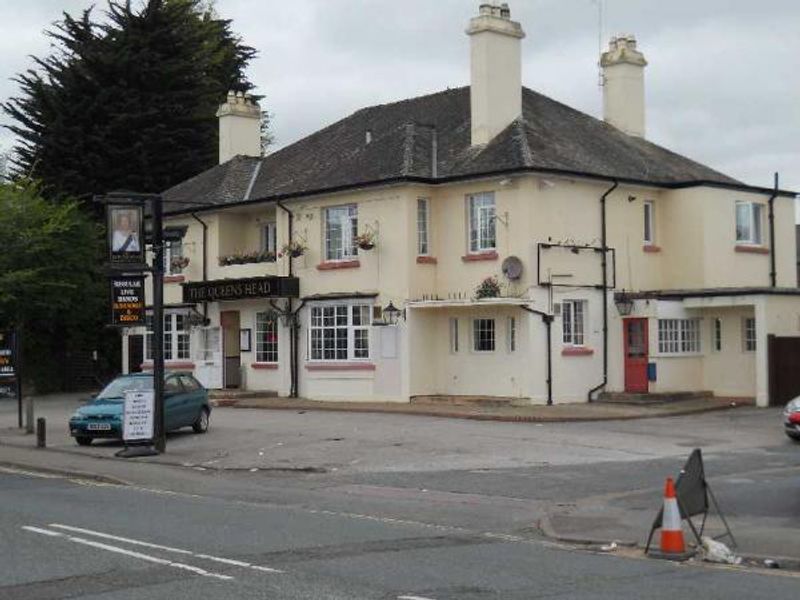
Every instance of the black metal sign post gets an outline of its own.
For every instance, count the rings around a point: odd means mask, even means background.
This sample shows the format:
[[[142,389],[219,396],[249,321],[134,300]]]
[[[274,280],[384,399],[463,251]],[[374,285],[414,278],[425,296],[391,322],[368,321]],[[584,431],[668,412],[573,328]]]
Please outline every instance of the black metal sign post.
[[[153,378],[154,400],[154,430],[152,444],[156,451],[140,447],[134,452],[132,446],[130,453],[118,454],[124,457],[166,452],[166,438],[164,402],[164,380],[165,370],[163,348],[164,307],[163,302],[164,251],[163,236],[163,210],[161,195],[114,192],[98,199],[107,204],[109,263],[110,269],[129,274],[122,277],[112,277],[112,287],[114,280],[134,280],[130,273],[139,274],[150,271],[153,281]],[[148,202],[152,221],[152,239],[153,261],[152,268],[146,265],[145,248],[144,207]],[[130,322],[115,324],[127,326],[134,323]],[[131,313],[127,318],[133,318]]]

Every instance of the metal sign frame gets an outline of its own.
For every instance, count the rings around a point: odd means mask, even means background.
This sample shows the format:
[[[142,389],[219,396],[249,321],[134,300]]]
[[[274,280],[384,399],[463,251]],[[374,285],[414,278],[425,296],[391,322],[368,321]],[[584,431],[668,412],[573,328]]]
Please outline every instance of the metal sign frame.
[[[717,500],[706,479],[701,449],[697,448],[690,455],[675,483],[676,498],[682,519],[686,519],[698,545],[702,545],[702,536],[704,532],[708,517],[713,506],[726,531],[713,539],[729,538],[734,550],[737,546],[736,541]],[[661,527],[663,516],[663,506],[659,511],[651,527],[646,544],[645,553],[649,550],[655,531]],[[698,529],[692,520],[693,516],[702,516],[702,520]]]

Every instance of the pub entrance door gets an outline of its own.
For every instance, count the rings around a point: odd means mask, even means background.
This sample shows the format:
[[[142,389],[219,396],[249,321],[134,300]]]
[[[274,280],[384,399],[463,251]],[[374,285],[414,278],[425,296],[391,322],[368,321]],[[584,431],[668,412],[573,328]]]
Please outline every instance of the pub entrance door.
[[[629,318],[623,320],[623,331],[625,363],[624,367],[625,373],[625,392],[632,393],[648,393],[648,320],[644,318]]]
[[[220,319],[223,332],[223,348],[224,366],[223,370],[224,388],[229,389],[233,389],[241,387],[241,366],[240,343],[240,315],[239,311],[224,311],[220,313]]]

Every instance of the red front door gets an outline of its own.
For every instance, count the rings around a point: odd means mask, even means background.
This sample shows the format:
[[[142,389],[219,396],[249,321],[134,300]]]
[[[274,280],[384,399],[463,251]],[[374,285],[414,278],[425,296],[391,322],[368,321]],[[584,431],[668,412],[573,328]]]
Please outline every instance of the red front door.
[[[631,393],[648,393],[648,378],[647,374],[648,356],[648,320],[641,318],[631,318],[623,320],[623,330],[625,361],[625,391]]]

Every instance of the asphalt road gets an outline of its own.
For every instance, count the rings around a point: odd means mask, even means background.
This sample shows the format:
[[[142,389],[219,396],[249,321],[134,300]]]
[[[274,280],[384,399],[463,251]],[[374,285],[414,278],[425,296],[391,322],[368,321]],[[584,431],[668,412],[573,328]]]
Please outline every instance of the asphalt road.
[[[597,554],[521,536],[495,534],[484,529],[440,525],[315,507],[313,502],[289,505],[244,500],[222,493],[215,495],[171,493],[131,486],[114,486],[2,469],[0,477],[0,598],[19,600],[66,598],[118,599],[205,598],[461,600],[555,598],[663,598],[700,597],[708,599],[757,598],[796,598],[798,578],[784,575],[743,572]]]

